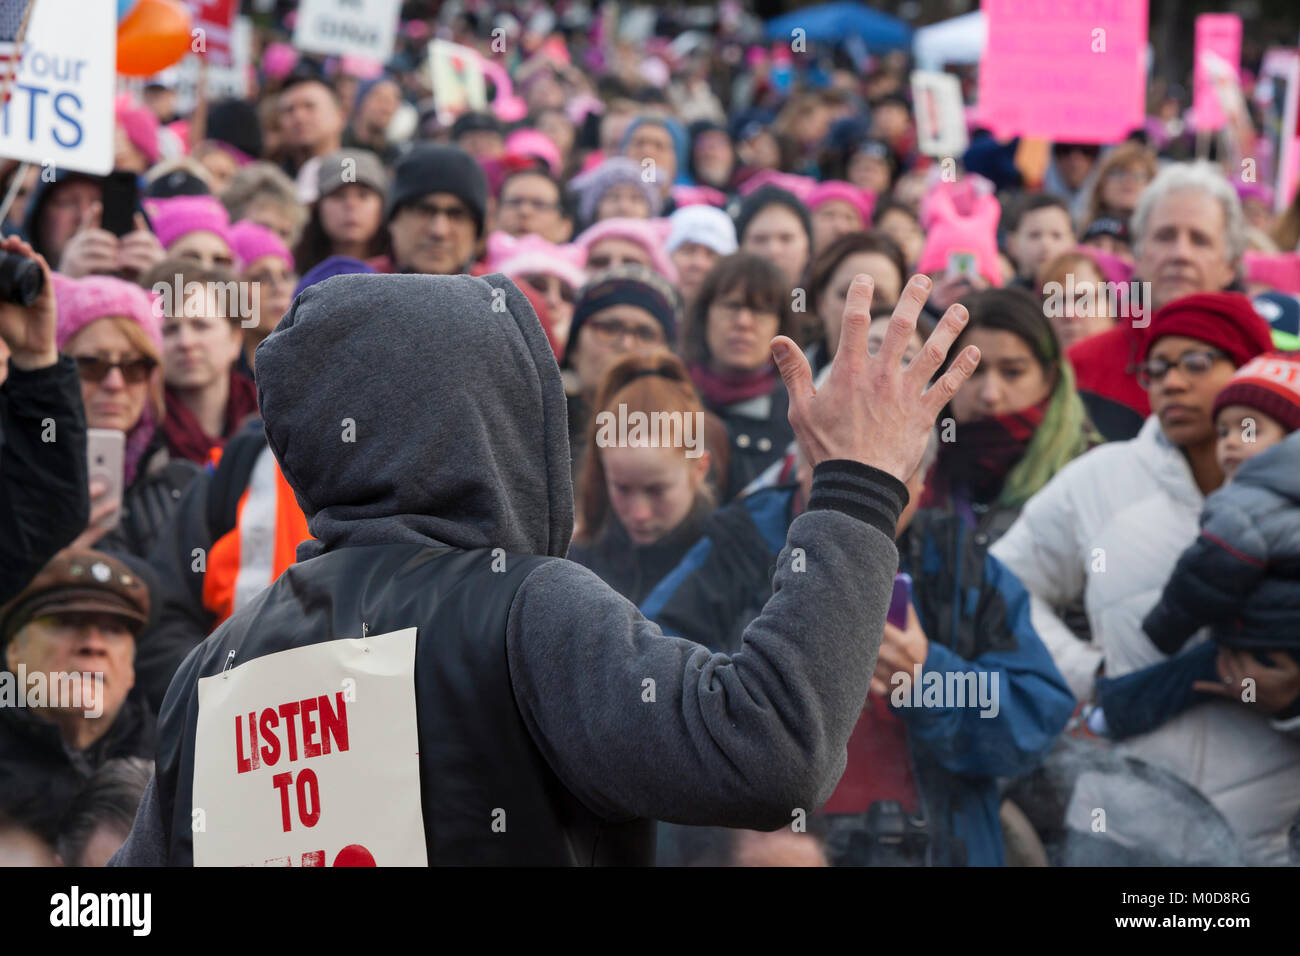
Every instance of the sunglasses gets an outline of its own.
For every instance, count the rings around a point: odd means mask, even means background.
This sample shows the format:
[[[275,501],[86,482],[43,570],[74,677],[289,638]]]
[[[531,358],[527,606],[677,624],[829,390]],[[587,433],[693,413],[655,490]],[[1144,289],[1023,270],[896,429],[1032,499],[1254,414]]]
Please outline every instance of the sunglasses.
[[[157,364],[153,359],[146,357],[129,360],[112,361],[93,356],[74,356],[80,378],[84,381],[95,383],[101,383],[114,368],[118,368],[127,384],[138,384],[147,381]]]

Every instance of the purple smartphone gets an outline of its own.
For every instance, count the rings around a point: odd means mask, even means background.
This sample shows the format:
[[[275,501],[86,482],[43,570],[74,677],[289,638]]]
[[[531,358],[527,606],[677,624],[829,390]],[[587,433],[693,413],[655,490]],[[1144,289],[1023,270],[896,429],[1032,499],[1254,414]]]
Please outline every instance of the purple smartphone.
[[[913,580],[909,574],[900,571],[895,577],[891,602],[887,617],[888,623],[899,628],[905,628],[907,620],[907,609],[910,603],[913,584]]]

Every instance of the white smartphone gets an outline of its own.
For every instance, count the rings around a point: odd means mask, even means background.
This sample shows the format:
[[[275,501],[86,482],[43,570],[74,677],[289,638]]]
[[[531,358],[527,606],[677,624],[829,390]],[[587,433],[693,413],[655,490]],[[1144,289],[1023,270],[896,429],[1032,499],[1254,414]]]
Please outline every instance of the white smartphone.
[[[115,501],[119,506],[112,514],[98,525],[106,530],[113,530],[120,522],[120,505],[123,499],[125,434],[119,430],[90,428],[87,432],[88,478],[90,482],[98,481],[104,484],[108,490],[100,501]],[[92,508],[97,502],[92,501]]]

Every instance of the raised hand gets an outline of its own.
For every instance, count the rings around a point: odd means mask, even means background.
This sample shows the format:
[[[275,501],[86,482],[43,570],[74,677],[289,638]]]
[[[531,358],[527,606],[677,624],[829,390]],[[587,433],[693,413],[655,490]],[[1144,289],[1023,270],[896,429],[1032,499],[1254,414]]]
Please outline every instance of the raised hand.
[[[771,347],[790,397],[789,422],[810,465],[833,459],[849,459],[878,468],[905,482],[919,465],[938,414],[977,367],[979,350],[968,346],[934,385],[929,384],[969,317],[964,307],[954,304],[946,312],[920,353],[904,369],[902,359],[932,284],[924,275],[913,276],[902,292],[877,355],[869,355],[867,343],[873,282],[869,276],[858,274],[850,288],[845,305],[840,343],[823,388],[814,389],[810,366],[800,349],[787,337],[777,336]]]

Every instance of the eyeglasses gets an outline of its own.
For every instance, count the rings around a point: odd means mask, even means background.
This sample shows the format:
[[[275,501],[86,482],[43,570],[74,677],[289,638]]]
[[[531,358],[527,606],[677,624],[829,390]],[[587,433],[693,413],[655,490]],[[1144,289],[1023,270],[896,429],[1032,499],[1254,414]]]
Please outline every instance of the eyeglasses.
[[[501,201],[501,207],[513,210],[520,210],[526,207],[530,207],[539,212],[555,211],[559,209],[559,203],[554,201],[548,201],[532,197],[511,197]]]
[[[779,320],[777,313],[768,309],[751,305],[747,302],[733,301],[715,301],[710,308],[716,309],[725,320],[733,321],[739,317],[742,311],[748,310],[755,321],[764,319]]]
[[[146,381],[157,364],[152,358],[144,357],[128,360],[110,360],[94,356],[73,356],[80,377],[84,382],[101,383],[114,368],[118,368],[127,384],[139,384]]]
[[[1219,350],[1210,350],[1187,351],[1172,363],[1162,359],[1151,359],[1139,365],[1137,370],[1139,383],[1144,389],[1155,383],[1162,381],[1169,371],[1176,366],[1189,376],[1198,378],[1208,373],[1213,367],[1216,360],[1230,358],[1227,354]]]
[[[633,336],[639,345],[654,345],[663,343],[663,332],[658,325],[631,325],[616,319],[599,319],[587,321],[586,325],[605,345],[624,340],[629,335]]]

